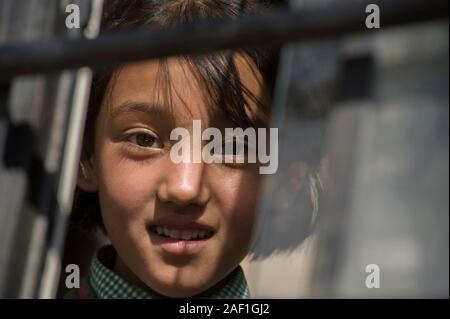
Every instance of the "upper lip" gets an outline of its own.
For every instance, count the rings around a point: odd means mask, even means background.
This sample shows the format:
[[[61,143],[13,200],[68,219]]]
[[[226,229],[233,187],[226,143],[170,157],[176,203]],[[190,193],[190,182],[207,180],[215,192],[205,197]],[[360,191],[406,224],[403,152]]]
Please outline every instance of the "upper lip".
[[[153,221],[149,223],[149,227],[154,226],[164,226],[176,229],[183,230],[191,230],[195,229],[206,230],[210,231],[215,232],[215,229],[211,226],[205,223],[197,221],[190,221],[172,220],[166,219],[168,220]]]

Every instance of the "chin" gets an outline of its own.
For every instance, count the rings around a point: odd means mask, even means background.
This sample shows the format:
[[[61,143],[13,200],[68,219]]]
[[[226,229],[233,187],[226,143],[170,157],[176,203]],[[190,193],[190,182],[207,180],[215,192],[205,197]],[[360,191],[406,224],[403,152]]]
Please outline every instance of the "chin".
[[[194,276],[186,274],[182,274],[180,279],[177,274],[173,274],[169,277],[167,272],[164,273],[160,273],[161,276],[157,278],[154,277],[150,279],[145,281],[146,285],[159,294],[171,298],[185,298],[194,296],[202,293],[207,290],[211,287],[205,279],[207,277],[200,278],[201,282],[193,280]]]

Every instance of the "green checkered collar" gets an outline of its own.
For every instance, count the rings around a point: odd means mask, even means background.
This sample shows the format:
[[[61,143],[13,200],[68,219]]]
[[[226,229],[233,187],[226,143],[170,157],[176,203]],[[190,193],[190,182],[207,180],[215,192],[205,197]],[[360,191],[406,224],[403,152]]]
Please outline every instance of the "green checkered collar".
[[[146,299],[159,298],[126,281],[111,270],[115,257],[115,249],[111,246],[106,246],[101,248],[91,264],[90,271],[89,285],[96,297],[102,299]],[[209,298],[216,299],[245,299],[250,298],[249,289],[242,269],[239,265],[229,276],[228,281],[217,291]]]

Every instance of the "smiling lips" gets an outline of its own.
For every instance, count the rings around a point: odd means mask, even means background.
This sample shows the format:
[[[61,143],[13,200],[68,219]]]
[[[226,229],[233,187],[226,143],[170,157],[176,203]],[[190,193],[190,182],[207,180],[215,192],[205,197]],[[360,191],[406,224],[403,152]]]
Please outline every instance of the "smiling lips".
[[[151,226],[150,229],[153,232],[161,236],[170,238],[174,239],[191,240],[198,240],[210,238],[213,234],[213,232],[209,230],[201,229],[183,229],[175,228],[168,226]]]
[[[153,225],[149,227],[149,232],[152,237],[154,244],[160,247],[165,251],[172,254],[181,255],[187,255],[194,254],[201,250],[205,246],[207,242],[214,234],[212,230],[196,225],[177,226],[163,225]]]

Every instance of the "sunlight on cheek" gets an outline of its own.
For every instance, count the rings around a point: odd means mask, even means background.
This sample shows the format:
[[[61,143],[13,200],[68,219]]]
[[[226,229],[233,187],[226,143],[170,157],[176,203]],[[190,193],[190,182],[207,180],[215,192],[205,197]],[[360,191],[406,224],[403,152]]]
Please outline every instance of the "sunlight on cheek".
[[[151,167],[146,166],[138,162],[121,158],[114,154],[112,155],[104,155],[107,160],[103,160],[101,184],[101,188],[106,196],[112,201],[111,205],[117,206],[121,211],[136,211],[141,209],[147,205],[149,200],[153,200],[156,187]]]

